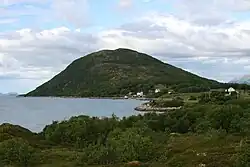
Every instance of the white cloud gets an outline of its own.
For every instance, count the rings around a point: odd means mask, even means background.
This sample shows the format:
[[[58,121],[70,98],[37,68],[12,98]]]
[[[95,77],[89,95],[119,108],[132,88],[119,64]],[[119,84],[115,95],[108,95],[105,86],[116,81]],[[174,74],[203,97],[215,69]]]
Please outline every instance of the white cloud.
[[[73,24],[77,27],[82,27],[86,25],[87,23],[88,17],[88,0],[53,0],[51,7],[51,10],[55,11],[55,16],[56,14],[57,18],[64,20]]]
[[[193,71],[206,77],[213,78],[222,81],[228,81],[235,77],[248,73],[246,66],[250,65],[250,27],[249,25],[250,21],[238,21],[229,24],[225,21],[220,24],[211,25],[209,26],[192,22],[192,21],[180,18],[170,15],[165,15],[153,13],[129,24],[124,25],[119,28],[101,32],[101,48],[108,48],[127,47],[151,54],[165,61]]]
[[[0,25],[3,24],[12,24],[18,21],[17,19],[0,19]]]
[[[11,19],[0,20],[0,24],[4,24],[8,22],[15,21],[15,16],[28,14],[32,14],[44,18],[63,20],[74,25],[76,29],[72,29],[65,27],[60,27],[49,29],[40,29],[28,28],[15,31],[5,32],[0,32],[0,78],[11,78],[36,80],[44,81],[63,69],[73,60],[93,51],[101,49],[131,48],[143,52],[149,53],[162,60],[195,72],[210,78],[227,81],[238,75],[242,75],[248,72],[250,64],[250,20],[240,20],[232,17],[231,12],[250,10],[249,1],[239,0],[220,0],[205,1],[195,0],[168,0],[168,2],[178,6],[179,12],[171,15],[167,14],[151,13],[115,28],[103,29],[92,34],[84,33],[84,29],[77,29],[86,26],[88,22],[88,15],[89,5],[87,0],[53,0],[48,9],[44,9],[34,6],[25,7],[26,10],[20,10],[13,13],[7,10],[0,11],[0,13],[10,17]],[[38,2],[38,0],[12,0],[4,2],[6,6],[16,3],[28,2],[32,4]],[[126,8],[130,7],[134,1],[130,0],[120,0],[120,7]]]
[[[250,37],[248,22],[237,22],[239,23],[223,26],[205,26],[189,22],[185,20],[179,19],[173,16],[165,15],[152,14],[137,22],[125,25],[120,28],[102,32],[104,42],[104,46],[113,48],[121,46],[125,47],[125,46],[152,53],[171,53],[186,54],[186,56],[193,55],[202,55],[218,57],[221,56],[247,56],[250,46],[249,36]]]
[[[118,3],[119,1],[118,5],[120,8],[121,9],[127,9],[133,7],[136,1],[142,3],[149,3],[153,1],[154,0],[119,0]]]
[[[202,13],[206,12],[211,13],[222,11],[220,13],[228,11],[228,12],[233,11],[242,11],[249,10],[250,8],[250,1],[248,0],[213,0],[209,1],[193,0],[188,0],[190,1],[184,0],[166,0],[169,2],[167,3],[172,3],[177,6],[177,5],[182,8],[179,9],[184,9],[189,12],[195,13],[197,12]]]
[[[4,6],[7,6],[15,4],[26,3],[40,3],[38,4],[49,2],[46,0],[42,0],[44,1],[38,0],[0,0],[0,4]]]
[[[0,76],[10,76],[20,78],[24,78],[43,79],[52,77],[56,73],[62,70],[68,64],[75,59],[88,53],[94,51],[101,49],[115,49],[120,47],[129,48],[148,53],[163,60],[169,60],[171,61],[183,59],[184,63],[192,60],[201,64],[213,64],[214,66],[223,64],[225,66],[232,65],[236,66],[240,64],[249,65],[250,41],[250,29],[249,22],[238,22],[234,24],[226,25],[226,27],[216,26],[205,26],[193,23],[168,15],[160,15],[155,13],[137,20],[138,21],[113,29],[103,30],[94,35],[83,33],[78,29],[74,30],[64,27],[39,31],[30,29],[24,29],[14,32],[4,33],[0,34],[0,46],[1,50],[0,69]],[[229,79],[218,74],[219,73],[213,73],[215,78]],[[188,67],[187,69],[199,71],[193,67]],[[245,71],[239,71],[240,74]]]
[[[119,6],[122,8],[127,8],[132,6],[132,0],[119,0]]]
[[[14,32],[4,33],[1,34],[0,43],[1,52],[0,57],[0,77],[8,76],[10,75],[13,77],[26,79],[28,78],[39,79],[49,78],[53,75],[61,70],[69,63],[73,60],[87,53],[96,49],[91,47],[96,43],[96,39],[90,35],[86,34],[82,34],[76,31],[72,31],[64,27],[55,29],[45,30],[39,32],[28,29],[25,29]]]
[[[90,24],[90,20],[88,18],[88,13],[89,7],[88,0],[0,0],[0,22],[2,21],[1,20],[6,18],[21,19],[21,16],[34,16],[39,22],[35,24],[37,24],[41,22],[55,21],[56,20],[63,22],[62,21],[69,23],[78,28],[81,28],[86,26]],[[18,3],[19,7],[17,8],[12,8],[12,5],[17,5]]]
[[[235,21],[235,19],[234,14],[237,13],[250,10],[250,1],[248,0],[211,0],[207,1],[197,0],[165,0],[167,4],[168,3],[172,4],[176,11],[178,12],[173,13],[177,16],[196,23],[200,23],[206,25],[216,25],[221,23],[225,21],[230,22]]]

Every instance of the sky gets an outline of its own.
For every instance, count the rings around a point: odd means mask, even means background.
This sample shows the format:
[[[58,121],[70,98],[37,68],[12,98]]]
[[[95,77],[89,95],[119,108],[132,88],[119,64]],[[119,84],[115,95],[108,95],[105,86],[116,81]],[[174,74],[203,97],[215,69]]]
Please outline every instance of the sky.
[[[227,82],[235,78],[250,74],[250,0],[0,0],[0,92],[4,93],[11,92],[25,93],[32,90],[58,73],[74,60],[87,54],[98,50],[107,49],[128,48],[149,54],[165,62],[179,67],[204,77],[220,81]]]

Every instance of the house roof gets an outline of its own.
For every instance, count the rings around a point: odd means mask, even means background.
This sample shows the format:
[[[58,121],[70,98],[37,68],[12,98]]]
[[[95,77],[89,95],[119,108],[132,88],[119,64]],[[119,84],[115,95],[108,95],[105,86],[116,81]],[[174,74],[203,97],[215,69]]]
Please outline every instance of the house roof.
[[[235,89],[231,87],[227,90],[230,92],[234,92],[235,90]]]

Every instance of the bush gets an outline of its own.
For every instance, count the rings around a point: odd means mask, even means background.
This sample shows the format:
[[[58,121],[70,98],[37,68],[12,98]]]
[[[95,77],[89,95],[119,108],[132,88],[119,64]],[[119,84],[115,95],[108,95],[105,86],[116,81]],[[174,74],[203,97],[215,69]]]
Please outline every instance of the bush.
[[[100,145],[90,145],[90,146],[84,149],[83,152],[83,153],[79,159],[78,162],[79,165],[92,165],[105,164],[103,165],[114,164],[116,161],[117,163],[117,155],[115,151],[110,147],[108,147]]]
[[[190,96],[189,100],[196,100],[198,99],[194,96]]]
[[[114,116],[111,118],[101,119],[94,117],[93,118],[86,116],[80,116],[78,117],[73,117],[69,120],[67,121],[63,121],[59,123],[55,122],[51,125],[46,127],[43,131],[43,133],[46,139],[53,142],[61,144],[65,146],[69,146],[79,148],[84,148],[89,146],[87,145],[96,144],[104,144],[110,131],[112,131],[118,121],[115,119],[118,119]]]
[[[249,145],[245,144],[244,143],[242,147],[241,145],[241,147],[238,154],[237,155],[235,162],[233,166],[234,167],[249,167],[250,165],[250,149]]]
[[[222,105],[227,103],[227,102],[238,98],[237,97],[236,95],[232,95],[226,96],[225,92],[219,91],[213,91],[210,93],[203,93],[199,98],[199,103],[205,104],[206,103],[210,103]]]
[[[242,106],[240,107],[244,108],[249,108],[250,106],[250,100],[248,99],[232,99],[234,100],[230,100],[226,102],[226,104],[230,104]]]
[[[116,151],[119,156],[119,161],[122,162],[127,162],[137,160],[137,161],[146,162],[151,159],[152,159],[155,152],[153,148],[153,144],[152,140],[150,136],[146,136],[142,133],[145,131],[139,128],[129,128],[125,131],[121,131],[117,130],[112,133],[109,135],[108,144],[112,146]]]
[[[14,139],[12,139],[4,141],[5,142],[0,143],[0,160],[3,164],[8,165],[20,165],[24,167],[31,166],[29,165],[33,162],[32,161],[34,150],[25,140],[18,138]]]

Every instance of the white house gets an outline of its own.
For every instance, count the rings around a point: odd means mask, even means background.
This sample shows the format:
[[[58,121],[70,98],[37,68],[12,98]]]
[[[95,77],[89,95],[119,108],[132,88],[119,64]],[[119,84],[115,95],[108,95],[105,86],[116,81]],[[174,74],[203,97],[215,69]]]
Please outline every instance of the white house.
[[[159,93],[160,91],[160,89],[155,89],[155,93]]]
[[[233,88],[231,86],[228,90],[229,93],[232,92],[230,93],[235,92],[237,91]]]
[[[143,96],[143,92],[137,92],[137,96],[142,97]]]
[[[225,92],[227,92],[230,96],[233,92],[238,93],[234,88],[230,87],[230,88],[225,90]]]

